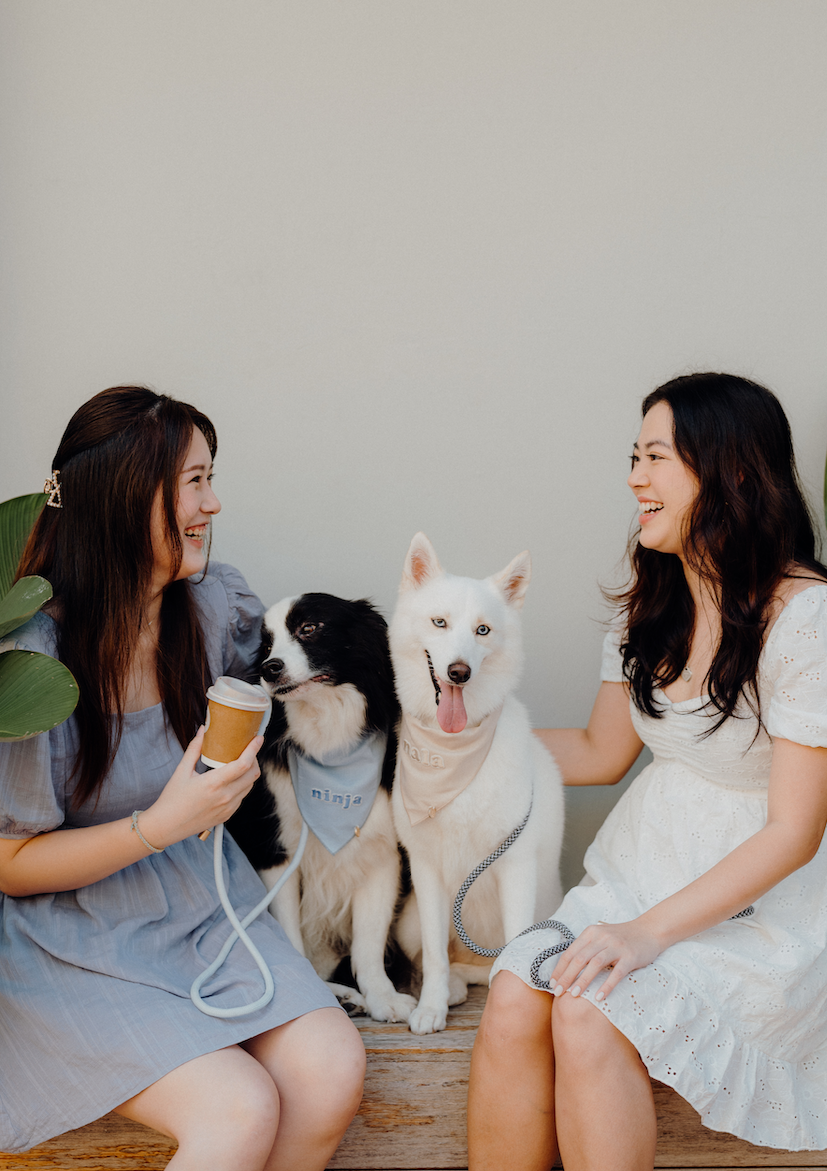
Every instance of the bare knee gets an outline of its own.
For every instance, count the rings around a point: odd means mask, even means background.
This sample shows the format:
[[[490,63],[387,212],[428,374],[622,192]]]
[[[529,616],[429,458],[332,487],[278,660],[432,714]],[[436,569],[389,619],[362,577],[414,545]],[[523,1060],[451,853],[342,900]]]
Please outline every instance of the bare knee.
[[[280,1120],[280,1102],[277,1088],[268,1072],[239,1048],[232,1046],[196,1058],[173,1070],[151,1086],[117,1108],[119,1113],[153,1127],[177,1140],[181,1151],[195,1165],[199,1163],[217,1168],[241,1168],[262,1166],[273,1145]]]
[[[340,1009],[319,1009],[244,1043],[244,1047],[267,1069],[275,1082],[281,1098],[283,1112],[299,1111],[321,1133],[336,1134],[346,1128],[358,1108],[362,1095],[366,1062],[364,1045],[353,1023]]]
[[[552,999],[548,994],[531,988],[511,972],[501,970],[492,983],[477,1035],[477,1041],[482,1049],[497,1050],[514,1053],[526,1046],[546,1043],[548,1039]]]
[[[564,994],[555,999],[553,1010],[553,1040],[555,1056],[570,1070],[577,1068],[585,1070],[608,1065],[619,1056],[626,1060],[631,1055],[637,1056],[633,1046],[599,1009],[585,998]]]
[[[357,1111],[362,1098],[366,1068],[366,1055],[363,1041],[357,1029],[343,1012],[340,1020],[331,1032],[328,1052],[321,1057],[313,1073],[326,1088],[326,1112],[334,1129],[338,1129],[345,1118],[347,1126]]]
[[[182,1146],[188,1141],[206,1144],[215,1165],[221,1165],[221,1151],[238,1156],[240,1151],[246,1152],[249,1158],[260,1154],[265,1159],[274,1144],[280,1117],[280,1103],[278,1091],[271,1077],[258,1063],[249,1063],[236,1071],[231,1082],[225,1084],[211,1102],[206,1102],[198,1117],[182,1120]]]

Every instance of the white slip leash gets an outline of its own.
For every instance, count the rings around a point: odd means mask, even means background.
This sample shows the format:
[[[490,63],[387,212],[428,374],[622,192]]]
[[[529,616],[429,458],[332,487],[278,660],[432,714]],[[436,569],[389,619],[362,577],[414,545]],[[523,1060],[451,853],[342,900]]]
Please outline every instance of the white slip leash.
[[[302,821],[300,840],[294,857],[275,885],[241,922],[229,900],[223,876],[223,824],[215,827],[214,852],[214,872],[217,892],[228,919],[234,928],[217,957],[193,983],[190,990],[190,997],[197,1008],[208,1016],[228,1018],[250,1014],[265,1006],[272,1000],[275,989],[272,974],[268,965],[245,930],[271,902],[301,862],[309,832],[306,823]],[[200,988],[223,964],[234,945],[240,939],[251,955],[264,978],[264,991],[261,997],[251,1004],[224,1008],[210,1006],[201,997]]]

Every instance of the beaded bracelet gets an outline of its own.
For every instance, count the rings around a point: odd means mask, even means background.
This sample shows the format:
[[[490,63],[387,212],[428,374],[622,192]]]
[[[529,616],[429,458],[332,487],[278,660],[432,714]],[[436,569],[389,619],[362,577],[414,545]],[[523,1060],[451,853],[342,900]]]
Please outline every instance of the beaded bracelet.
[[[131,821],[131,830],[135,832],[143,845],[153,853],[159,853],[163,852],[165,848],[158,848],[150,844],[143,835],[138,824],[138,816],[144,810],[136,810],[132,812]]]

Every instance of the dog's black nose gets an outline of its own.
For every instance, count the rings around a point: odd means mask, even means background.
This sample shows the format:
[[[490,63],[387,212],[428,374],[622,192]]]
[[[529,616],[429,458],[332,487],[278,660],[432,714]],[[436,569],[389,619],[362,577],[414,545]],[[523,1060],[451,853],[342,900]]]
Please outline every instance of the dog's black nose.
[[[262,665],[260,673],[263,678],[269,682],[276,682],[283,672],[285,665],[283,660],[277,659],[269,659]]]
[[[449,665],[448,672],[448,677],[451,682],[457,684],[462,684],[467,683],[471,676],[471,669],[467,664],[460,662],[456,662]]]

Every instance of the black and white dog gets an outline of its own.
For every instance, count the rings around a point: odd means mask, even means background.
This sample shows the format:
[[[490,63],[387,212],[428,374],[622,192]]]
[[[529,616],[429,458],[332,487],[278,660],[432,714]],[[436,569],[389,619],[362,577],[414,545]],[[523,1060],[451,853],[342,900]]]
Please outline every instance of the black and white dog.
[[[323,593],[309,593],[277,602],[264,616],[261,649],[250,681],[260,682],[273,699],[273,711],[259,758],[263,775],[227,826],[271,890],[298,848],[303,819],[310,830],[301,864],[275,897],[272,909],[294,946],[311,961],[322,978],[328,980],[347,954],[362,996],[334,984],[333,990],[381,1021],[407,1020],[416,1001],[396,991],[385,970],[385,949],[400,890],[400,858],[390,808],[396,749],[395,723],[399,715],[385,621],[367,601],[346,601]]]

